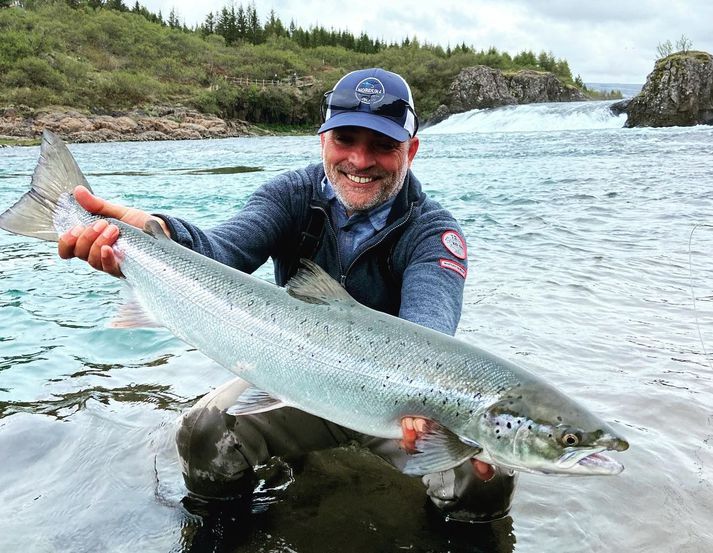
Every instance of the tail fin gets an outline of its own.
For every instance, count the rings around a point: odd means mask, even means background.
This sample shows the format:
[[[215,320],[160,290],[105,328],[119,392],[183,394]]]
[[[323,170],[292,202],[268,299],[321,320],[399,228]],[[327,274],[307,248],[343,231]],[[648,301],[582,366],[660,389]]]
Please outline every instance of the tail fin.
[[[22,196],[19,201],[0,215],[0,228],[13,233],[57,242],[58,238],[54,223],[54,216],[63,194],[71,195],[75,186],[82,185],[89,188],[88,184],[71,153],[62,140],[52,132],[45,130],[43,133],[39,160],[34,172],[31,183],[31,190]]]

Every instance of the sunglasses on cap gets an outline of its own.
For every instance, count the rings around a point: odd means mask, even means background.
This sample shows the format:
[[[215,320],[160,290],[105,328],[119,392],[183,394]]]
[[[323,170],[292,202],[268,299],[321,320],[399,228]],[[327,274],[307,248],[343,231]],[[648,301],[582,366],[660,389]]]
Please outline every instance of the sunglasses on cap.
[[[362,111],[388,118],[401,126],[404,126],[406,116],[409,111],[414,115],[414,128],[412,136],[415,136],[419,126],[418,118],[412,106],[405,99],[389,94],[379,94],[380,99],[373,102],[364,102],[363,98],[357,97],[353,90],[339,90],[335,89],[325,93],[321,106],[321,115],[323,120],[327,121],[327,111],[331,110],[331,115],[343,111]]]

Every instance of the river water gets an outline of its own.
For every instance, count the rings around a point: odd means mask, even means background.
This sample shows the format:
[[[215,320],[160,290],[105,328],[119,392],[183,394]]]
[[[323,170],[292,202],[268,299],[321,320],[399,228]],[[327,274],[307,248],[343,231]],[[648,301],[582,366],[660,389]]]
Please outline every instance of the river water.
[[[251,513],[208,512],[181,502],[185,492],[171,444],[175,418],[203,394],[234,376],[162,330],[113,330],[106,325],[122,301],[121,283],[78,262],[60,261],[50,244],[0,233],[0,551],[234,551],[238,552],[425,551],[614,551],[699,552],[713,550],[713,386],[713,225],[713,128],[627,129],[599,103],[506,107],[462,114],[423,131],[414,169],[429,193],[458,216],[468,237],[470,265],[459,337],[517,362],[551,381],[607,420],[631,442],[630,450],[615,455],[627,468],[619,476],[583,478],[522,474],[510,517],[488,526],[445,528],[428,512],[418,480],[403,477],[365,453],[346,449],[310,455],[302,466],[289,467],[278,460],[261,471],[263,479]],[[209,227],[241,207],[249,193],[272,175],[319,160],[317,137],[265,137],[202,141],[71,145],[71,149],[96,192],[116,201],[159,212],[170,212]],[[5,209],[28,187],[38,148],[0,148],[0,208]],[[258,273],[270,279],[270,266]]]

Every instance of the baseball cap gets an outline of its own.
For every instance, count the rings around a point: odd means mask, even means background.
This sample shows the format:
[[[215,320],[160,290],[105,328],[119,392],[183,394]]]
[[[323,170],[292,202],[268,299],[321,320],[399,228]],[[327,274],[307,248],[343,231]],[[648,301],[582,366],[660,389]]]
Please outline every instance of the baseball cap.
[[[333,89],[325,93],[322,105],[322,114],[324,121],[317,134],[339,127],[350,126],[364,127],[386,135],[400,142],[404,142],[416,134],[418,127],[418,119],[415,112],[412,94],[408,83],[398,74],[379,68],[371,68],[350,72],[337,82]]]

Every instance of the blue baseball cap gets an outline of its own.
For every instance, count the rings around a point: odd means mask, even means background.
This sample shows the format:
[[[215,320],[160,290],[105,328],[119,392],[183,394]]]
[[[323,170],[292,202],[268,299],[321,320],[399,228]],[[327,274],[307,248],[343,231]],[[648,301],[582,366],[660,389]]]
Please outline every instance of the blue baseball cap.
[[[364,127],[386,135],[402,143],[417,134],[418,121],[410,88],[406,81],[398,74],[379,68],[371,68],[350,72],[338,81],[333,89],[324,94],[322,106],[322,114],[324,121],[317,134],[339,127],[350,126]]]

